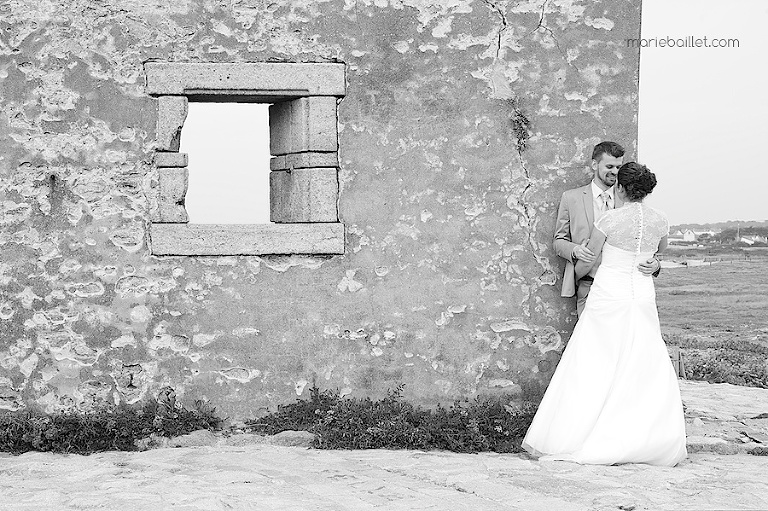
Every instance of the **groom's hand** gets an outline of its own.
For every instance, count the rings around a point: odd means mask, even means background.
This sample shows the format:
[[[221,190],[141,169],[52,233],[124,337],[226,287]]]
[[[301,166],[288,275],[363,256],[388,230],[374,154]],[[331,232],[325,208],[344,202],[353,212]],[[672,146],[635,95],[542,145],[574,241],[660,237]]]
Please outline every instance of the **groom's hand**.
[[[573,257],[577,260],[581,260],[588,264],[592,264],[595,260],[595,254],[585,246],[588,244],[589,240],[587,239],[580,245],[576,245],[573,250]]]
[[[637,265],[640,272],[647,276],[651,276],[659,270],[661,265],[659,259],[653,258]]]

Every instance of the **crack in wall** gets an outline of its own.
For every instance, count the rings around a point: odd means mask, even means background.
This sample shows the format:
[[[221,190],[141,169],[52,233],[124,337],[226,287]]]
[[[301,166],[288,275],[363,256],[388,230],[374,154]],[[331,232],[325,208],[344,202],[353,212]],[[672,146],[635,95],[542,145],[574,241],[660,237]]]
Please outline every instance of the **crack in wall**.
[[[507,30],[508,26],[507,19],[505,14],[501,8],[494,2],[490,0],[483,0],[490,9],[494,11],[500,16],[501,20],[501,25],[498,31],[497,36],[497,40],[496,59],[500,59],[500,54],[502,42],[502,37],[503,33]]]
[[[581,76],[581,70],[571,62],[568,58],[567,53],[562,48],[557,38],[554,33],[550,28],[546,26],[540,27],[545,30],[552,38],[554,42],[556,47],[563,58],[566,64],[571,67],[577,72],[579,77]]]
[[[545,13],[546,7],[550,0],[545,0],[542,5],[540,17],[539,21],[537,26],[524,35],[521,39],[524,39],[530,36],[539,30],[539,29],[544,27]]]
[[[552,30],[545,24],[546,16],[546,8],[550,1],[551,0],[545,0],[542,6],[539,22],[537,26],[523,37],[527,37],[535,33],[539,30],[542,29],[548,33],[552,39],[558,51],[563,58],[566,64],[576,70],[580,77],[581,71],[568,59],[567,52],[563,50],[557,38]]]
[[[542,285],[555,285],[556,279],[544,279],[544,275],[554,274],[547,258],[542,255],[535,239],[535,210],[527,201],[526,196],[533,186],[534,182],[523,153],[526,149],[530,126],[530,121],[519,106],[519,99],[515,98],[510,101],[514,113],[511,121],[516,140],[515,148],[526,183],[517,200],[518,210],[524,220],[527,240],[532,250],[532,254],[538,264],[543,268],[543,272],[537,277],[532,285],[528,287],[528,296],[525,301],[526,310],[524,312],[526,316],[531,316],[531,300],[536,290]]]
[[[555,285],[557,280],[549,260],[543,255],[535,238],[535,208],[527,202],[527,197],[534,184],[524,153],[528,146],[531,123],[520,107],[519,97],[514,97],[506,101],[511,105],[512,113],[510,120],[515,142],[515,149],[525,181],[525,185],[516,200],[516,207],[512,207],[519,213],[521,226],[525,230],[527,241],[532,250],[532,254],[538,264],[543,270],[527,288],[527,296],[523,305],[523,313],[530,318],[531,312],[531,304],[536,290],[542,285]],[[508,29],[508,20],[502,7],[495,0],[483,0],[486,5],[500,17],[501,23],[497,31],[495,60],[504,60],[501,53],[503,33]],[[575,66],[569,63],[566,54],[555,37],[553,31],[546,26],[546,10],[551,0],[545,0],[542,5],[539,20],[537,26],[522,38],[528,37],[540,29],[545,30],[553,38],[556,48],[567,64],[579,71]]]

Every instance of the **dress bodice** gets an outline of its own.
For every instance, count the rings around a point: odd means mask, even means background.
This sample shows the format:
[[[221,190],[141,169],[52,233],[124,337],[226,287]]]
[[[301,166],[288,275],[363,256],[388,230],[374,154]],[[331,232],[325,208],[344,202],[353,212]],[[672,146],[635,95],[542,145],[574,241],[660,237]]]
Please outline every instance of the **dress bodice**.
[[[595,227],[605,235],[607,244],[625,251],[635,253],[655,253],[658,249],[659,243],[663,237],[669,235],[669,224],[667,218],[660,212],[640,202],[629,202],[620,208],[608,211],[595,222]]]

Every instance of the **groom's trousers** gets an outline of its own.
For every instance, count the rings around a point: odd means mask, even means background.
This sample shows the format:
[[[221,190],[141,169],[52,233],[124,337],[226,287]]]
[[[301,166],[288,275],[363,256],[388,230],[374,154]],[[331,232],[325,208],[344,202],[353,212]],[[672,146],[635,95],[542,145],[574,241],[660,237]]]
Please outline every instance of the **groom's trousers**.
[[[577,311],[578,316],[581,317],[591,286],[593,282],[593,277],[589,276],[585,276],[576,283]]]

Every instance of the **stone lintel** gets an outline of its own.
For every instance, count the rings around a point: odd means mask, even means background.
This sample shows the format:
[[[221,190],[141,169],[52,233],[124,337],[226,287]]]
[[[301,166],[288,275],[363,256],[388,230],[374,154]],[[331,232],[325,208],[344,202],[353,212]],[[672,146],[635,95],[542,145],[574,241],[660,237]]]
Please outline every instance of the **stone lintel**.
[[[344,97],[346,88],[345,73],[345,65],[341,63],[198,63],[173,62],[148,62],[144,64],[147,81],[147,92],[151,95],[210,95],[220,93],[226,95],[232,95],[241,92],[250,95],[269,95],[278,97],[329,96]]]
[[[158,167],[188,167],[188,157],[187,153],[169,152],[156,152],[154,156],[154,164]]]
[[[336,168],[307,168],[288,171],[274,171],[270,173],[270,221],[284,223],[303,222],[338,222],[337,202],[338,194],[338,180]]]
[[[302,153],[292,153],[271,158],[270,163],[270,170],[275,171],[293,169],[328,167],[338,167],[338,156],[337,152],[304,152]]]
[[[158,224],[150,224],[150,246],[153,255],[219,256],[228,255],[306,254],[344,254],[344,227],[343,223],[225,225],[213,224]]]

